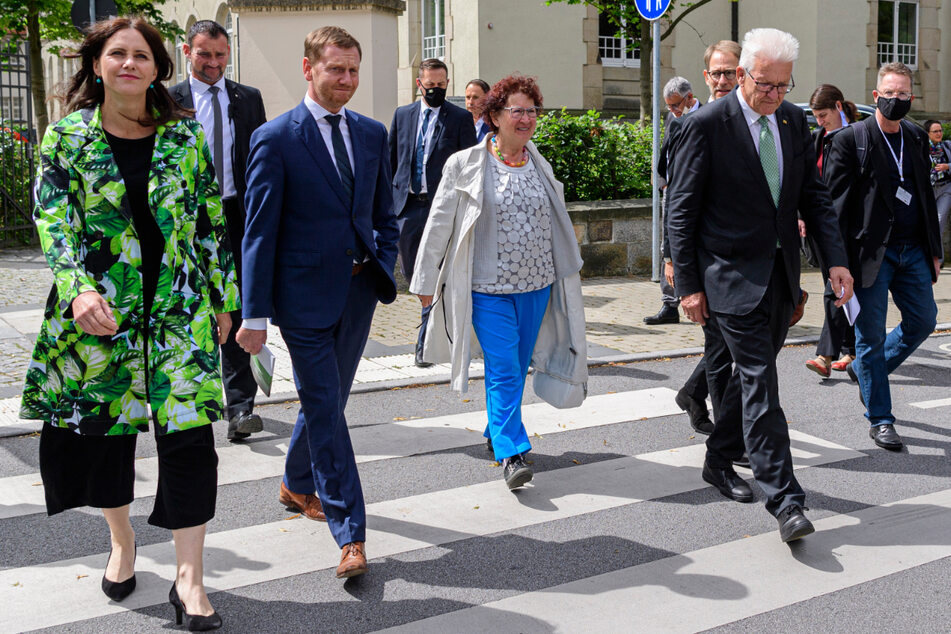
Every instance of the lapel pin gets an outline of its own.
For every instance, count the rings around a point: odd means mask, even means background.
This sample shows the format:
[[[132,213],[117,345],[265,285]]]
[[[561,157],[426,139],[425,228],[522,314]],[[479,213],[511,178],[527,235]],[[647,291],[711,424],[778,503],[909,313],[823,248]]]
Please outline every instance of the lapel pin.
[[[783,124],[785,125],[787,124],[787,120],[783,119]]]

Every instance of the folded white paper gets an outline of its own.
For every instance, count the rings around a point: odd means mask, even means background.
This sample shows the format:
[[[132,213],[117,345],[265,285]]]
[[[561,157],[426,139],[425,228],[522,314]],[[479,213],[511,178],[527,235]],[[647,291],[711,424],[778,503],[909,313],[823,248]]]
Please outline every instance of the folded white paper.
[[[856,296],[853,292],[852,297],[842,306],[849,324],[850,325],[854,325],[855,320],[860,311],[860,306]],[[845,293],[844,288],[841,289],[840,297]]]
[[[273,377],[273,372],[275,365],[275,358],[272,352],[264,344],[258,354],[252,355],[250,364],[253,377],[258,385],[265,395],[270,396]]]

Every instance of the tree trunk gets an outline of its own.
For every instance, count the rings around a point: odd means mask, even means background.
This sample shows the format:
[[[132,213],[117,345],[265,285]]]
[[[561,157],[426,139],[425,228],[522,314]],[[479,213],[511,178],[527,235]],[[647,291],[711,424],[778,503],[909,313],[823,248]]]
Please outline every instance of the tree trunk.
[[[641,125],[645,125],[646,119],[651,115],[652,109],[652,85],[651,81],[652,61],[651,21],[640,19],[640,72],[639,76],[640,88],[640,119]]]
[[[42,44],[40,38],[39,11],[37,4],[33,0],[29,0],[27,4],[27,30],[31,76],[31,88],[35,118],[37,123],[37,143],[41,142],[49,123],[49,117],[46,103],[45,68],[42,57]]]

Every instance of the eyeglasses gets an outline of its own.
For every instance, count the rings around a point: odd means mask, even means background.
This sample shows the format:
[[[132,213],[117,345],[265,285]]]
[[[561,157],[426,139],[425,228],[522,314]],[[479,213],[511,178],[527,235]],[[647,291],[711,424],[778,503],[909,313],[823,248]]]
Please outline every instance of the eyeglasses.
[[[542,107],[536,107],[524,108],[520,107],[505,107],[501,109],[508,111],[513,119],[520,120],[526,115],[531,119],[535,119],[542,114]]]
[[[667,104],[667,110],[671,112],[679,112],[683,110],[684,104],[688,98],[685,96],[675,105]]]
[[[731,81],[735,79],[736,75],[736,70],[716,70],[714,71],[708,71],[709,76],[716,81],[718,81],[723,77]]]
[[[884,91],[879,94],[887,99],[896,98],[902,101],[909,101],[914,94],[907,92]]]
[[[789,93],[795,86],[794,80],[791,75],[789,83],[779,84],[772,84],[770,83],[757,81],[753,75],[747,70],[746,73],[754,83],[757,91],[768,95],[772,90],[776,90],[778,95],[784,95]]]

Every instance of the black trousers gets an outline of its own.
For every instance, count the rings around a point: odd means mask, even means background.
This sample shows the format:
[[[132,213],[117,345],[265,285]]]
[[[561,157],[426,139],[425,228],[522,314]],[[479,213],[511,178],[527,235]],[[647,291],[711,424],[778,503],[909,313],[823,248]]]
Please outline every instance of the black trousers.
[[[836,359],[844,354],[855,355],[855,334],[853,326],[849,324],[843,309],[834,305],[838,298],[827,280],[823,300],[825,318],[819,339],[817,343],[817,355],[827,356]]]
[[[774,515],[790,504],[804,505],[805,494],[794,475],[787,421],[779,402],[778,380],[776,358],[785,340],[795,303],[789,293],[781,253],[777,251],[769,286],[759,304],[744,316],[711,311],[704,330],[706,355],[710,358],[722,358],[724,348],[735,365],[728,381],[711,377],[710,386],[716,423],[713,432],[706,442],[706,460],[712,468],[727,468],[747,450],[755,480],[767,496],[766,509]]]
[[[49,516],[69,509],[84,506],[100,508],[115,508],[129,504],[134,500],[135,464],[135,450],[138,434],[115,436],[80,435],[71,430],[46,424],[42,428],[40,440],[40,468]],[[218,459],[211,424],[156,437],[158,464],[158,483],[153,509],[148,521],[152,525],[172,530],[204,524],[214,517],[216,500]]]
[[[236,341],[236,333],[241,324],[241,310],[231,311],[232,328],[225,344],[221,345],[222,357],[222,377],[226,403],[225,416],[229,419],[243,412],[253,412],[255,394],[258,389],[250,368],[250,355],[242,349]],[[234,256],[234,261],[240,290],[242,283],[242,269],[241,246],[245,229],[244,214],[240,201],[236,198],[229,198],[222,201],[226,219],[227,229]]]
[[[398,218],[399,234],[398,246],[399,258],[402,272],[408,283],[411,281],[414,272],[415,262],[422,236],[427,220],[432,200],[424,201],[409,198]],[[421,322],[418,332],[416,347],[417,358],[421,356],[428,319],[431,307],[421,308]]]

